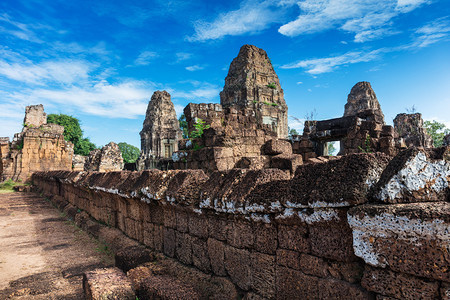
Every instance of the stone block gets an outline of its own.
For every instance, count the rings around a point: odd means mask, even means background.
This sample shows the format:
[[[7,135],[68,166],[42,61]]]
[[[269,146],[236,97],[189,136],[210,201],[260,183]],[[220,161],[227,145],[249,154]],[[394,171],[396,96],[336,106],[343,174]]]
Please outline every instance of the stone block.
[[[368,264],[378,267],[389,267],[394,271],[439,280],[450,282],[450,275],[448,268],[450,241],[449,235],[450,229],[450,203],[446,202],[393,204],[389,205],[365,205],[350,209],[348,213],[348,220],[353,232],[353,245],[356,255],[360,257]]]
[[[164,227],[160,225],[155,225],[154,228],[154,249],[159,252],[163,252],[164,246]],[[168,249],[169,251],[169,248]]]
[[[267,155],[277,155],[281,154],[290,155],[292,154],[292,147],[290,142],[286,140],[285,140],[274,139],[270,140],[264,144],[264,153]]]
[[[190,299],[195,300],[200,299],[200,296],[191,285],[181,281],[174,277],[166,275],[150,275],[143,280],[138,291],[139,300],[140,299]]]
[[[176,242],[175,230],[170,228],[164,228],[163,231],[163,253],[168,256],[170,257],[174,257],[175,256]]]
[[[284,225],[280,224],[278,227],[278,239],[279,247],[283,249],[292,250],[299,252],[308,253],[310,252],[310,247],[309,242],[307,237],[308,233],[306,226],[296,226]]]
[[[438,282],[426,280],[410,275],[399,273],[384,269],[374,268],[367,265],[362,279],[361,284],[365,289],[387,296],[394,297],[400,299],[434,299],[438,297],[439,293],[439,286]]]
[[[119,250],[116,252],[114,257],[115,261],[115,266],[124,271],[125,273],[131,269],[133,269],[142,264],[153,261],[155,258],[154,254],[149,250],[143,247],[139,246],[130,246]]]
[[[207,241],[208,250],[211,266],[213,273],[219,276],[226,276],[227,274],[225,268],[224,260],[225,254],[225,244],[222,242],[212,238],[209,238]]]
[[[237,249],[230,246],[225,246],[225,257],[224,264],[225,262],[225,267],[233,283],[246,292],[251,286],[251,270],[249,262],[250,262],[250,254],[249,250]]]
[[[450,166],[450,146],[449,148],[426,149],[410,148],[402,151],[394,158],[390,162],[387,166],[375,188],[374,199],[387,203],[421,202],[428,201],[445,201],[449,192]]]
[[[175,208],[174,208],[170,206],[165,206],[163,210],[164,220],[164,227],[176,229],[177,225],[176,221],[176,213]]]
[[[195,238],[192,238],[192,259],[194,266],[195,266],[202,271],[208,273],[211,271],[211,264],[209,259],[207,242],[205,240],[197,238],[193,237]]]
[[[131,282],[121,270],[117,268],[104,268],[87,272],[83,274],[83,289],[85,293],[85,299],[92,300],[114,299],[135,300],[136,298],[134,291],[133,291]]]
[[[205,239],[208,238],[208,219],[205,217],[201,215],[195,214],[190,214],[188,223],[189,225],[189,233],[194,236]]]
[[[252,224],[245,222],[235,220],[231,225],[228,231],[227,240],[228,244],[234,247],[239,248],[251,248],[254,244],[254,233]]]
[[[276,259],[277,265],[286,267],[298,270],[300,270],[300,253],[295,251],[282,249],[278,249],[276,253]]]
[[[353,250],[353,246],[352,231],[347,222],[346,209],[314,209],[312,213],[308,215],[309,212],[301,215],[308,223],[309,235],[309,239],[311,247],[311,253],[317,256],[346,262],[350,261],[354,261],[356,257]]]
[[[276,294],[275,279],[276,272],[275,271],[275,258],[274,256],[256,252],[251,253],[251,286],[254,291],[260,295],[267,299],[274,299]]]
[[[176,258],[182,262],[183,263],[188,265],[192,264],[192,237],[188,234],[184,233],[176,232]]]
[[[296,154],[292,154],[288,155],[284,154],[280,154],[271,158],[271,167],[274,168],[285,170],[289,170],[292,174],[296,171],[297,167],[303,164],[303,160],[302,155]]]
[[[152,223],[144,222],[143,225],[143,241],[144,245],[153,249],[154,249],[154,226]]]
[[[277,230],[274,224],[257,224],[254,231],[255,235],[255,241],[254,248],[256,251],[268,254],[275,254],[278,245],[278,241]]]
[[[187,212],[179,210],[176,214],[176,227],[177,231],[186,233],[187,232],[189,231],[189,227],[188,218],[189,216]]]
[[[274,202],[279,201],[284,207],[311,207],[315,208],[326,207],[347,207],[367,202],[372,186],[377,182],[389,161],[390,157],[380,153],[371,153],[367,154],[355,154],[343,156],[325,163],[313,164],[305,164],[298,167],[293,178],[289,181],[280,181],[270,182],[261,186],[260,188],[252,192],[249,200],[261,198],[268,202]]]
[[[209,218],[208,221],[208,228],[209,236],[213,238],[218,240],[225,241],[227,238],[227,234],[229,226],[230,226],[227,220],[218,216],[214,216],[214,218]]]

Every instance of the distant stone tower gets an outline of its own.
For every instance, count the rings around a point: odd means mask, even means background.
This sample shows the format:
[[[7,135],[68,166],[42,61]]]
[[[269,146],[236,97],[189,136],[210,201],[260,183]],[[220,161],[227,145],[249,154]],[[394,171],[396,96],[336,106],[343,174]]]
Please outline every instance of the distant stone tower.
[[[261,124],[270,125],[280,138],[284,138],[288,136],[287,115],[288,108],[284,99],[284,94],[278,77],[267,54],[264,50],[252,45],[245,45],[241,47],[238,55],[231,63],[227,77],[225,79],[225,85],[220,95],[221,105],[225,108],[231,106],[238,106],[241,108],[253,108],[257,110],[256,121]]]
[[[172,153],[178,150],[178,141],[182,138],[182,134],[173,104],[169,93],[165,91],[156,91],[152,96],[147,109],[142,131],[140,132],[141,140],[141,157],[138,164],[138,169],[142,169],[165,168],[166,162],[171,160]]]
[[[384,116],[377,98],[375,93],[372,88],[369,82],[359,82],[353,86],[349,95],[348,94],[347,102],[345,105],[344,117],[349,116],[359,116],[364,117],[367,115],[374,115],[376,119],[374,121],[384,124]]]

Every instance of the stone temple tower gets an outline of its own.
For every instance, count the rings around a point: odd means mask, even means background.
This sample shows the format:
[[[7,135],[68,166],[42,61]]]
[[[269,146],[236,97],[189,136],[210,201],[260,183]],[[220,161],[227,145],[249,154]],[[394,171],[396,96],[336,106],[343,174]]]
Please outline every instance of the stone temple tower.
[[[369,82],[363,82],[365,81],[357,83],[353,86],[347,99],[347,103],[345,104],[344,117],[349,116],[355,116],[364,117],[369,114],[372,115],[375,120],[373,121],[384,124],[384,115],[376,95]]]
[[[178,141],[182,138],[182,134],[173,104],[169,93],[165,91],[156,91],[152,96],[147,109],[142,131],[140,132],[141,140],[141,156],[138,163],[138,170],[155,168],[162,169],[166,169],[171,160],[172,153],[178,150]]]
[[[225,79],[225,85],[220,95],[221,105],[225,108],[231,106],[237,106],[241,108],[253,108],[256,112],[256,121],[261,124],[270,125],[280,138],[284,138],[288,136],[287,115],[288,109],[284,97],[284,93],[277,75],[266,52],[264,50],[252,45],[243,45],[240,50],[238,55],[231,63],[227,77]]]

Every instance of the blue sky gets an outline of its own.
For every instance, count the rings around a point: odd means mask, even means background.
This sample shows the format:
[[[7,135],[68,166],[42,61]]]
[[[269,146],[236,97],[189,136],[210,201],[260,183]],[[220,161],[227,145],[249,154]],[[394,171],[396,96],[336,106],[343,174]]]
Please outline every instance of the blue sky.
[[[428,120],[435,119],[450,126],[450,8],[449,0],[361,0],[245,1],[122,1],[2,0],[0,4],[0,136],[11,136],[21,130],[25,106],[42,103],[47,113],[65,113],[79,118],[86,136],[99,146],[112,142],[126,142],[140,147],[140,133],[148,102],[154,90],[169,90],[178,113],[190,102],[218,102],[229,65],[243,44],[252,44],[266,50],[281,81],[289,111],[291,128],[303,127],[295,118],[302,119],[315,109],[317,120],[342,116],[347,96],[352,86],[359,81],[370,81],[381,104],[387,123],[391,124],[396,115],[414,106]]]

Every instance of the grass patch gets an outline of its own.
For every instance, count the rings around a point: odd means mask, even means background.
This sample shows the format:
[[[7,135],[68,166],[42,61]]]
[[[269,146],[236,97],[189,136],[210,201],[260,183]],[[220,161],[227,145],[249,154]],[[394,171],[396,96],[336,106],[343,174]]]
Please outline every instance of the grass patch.
[[[5,193],[14,192],[13,187],[21,184],[17,183],[10,179],[9,179],[1,183],[0,184],[0,193]]]

